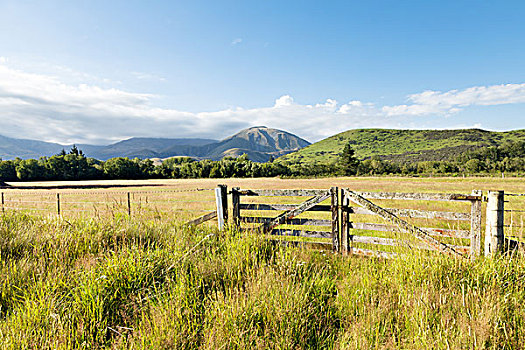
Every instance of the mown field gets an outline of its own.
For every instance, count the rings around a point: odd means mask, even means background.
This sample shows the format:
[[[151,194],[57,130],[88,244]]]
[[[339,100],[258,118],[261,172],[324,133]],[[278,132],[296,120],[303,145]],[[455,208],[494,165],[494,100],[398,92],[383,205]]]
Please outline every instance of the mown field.
[[[195,228],[181,225],[186,218],[163,202],[157,208],[159,215],[128,216],[119,208],[106,215],[63,215],[62,219],[51,213],[6,211],[0,218],[0,347],[8,349],[54,349],[83,348],[145,349],[194,348],[214,349],[247,348],[309,349],[324,348],[356,349],[425,348],[462,349],[469,348],[504,349],[519,348],[525,341],[525,258],[518,256],[476,260],[458,259],[420,252],[389,260],[337,256],[326,250],[283,247],[253,234],[227,230],[219,233],[213,224]],[[359,191],[435,192],[470,192],[474,189],[501,189],[516,193],[525,193],[525,183],[517,179],[458,179],[338,178],[301,180],[261,179],[230,179],[219,182],[244,188],[308,188],[349,187]],[[149,187],[167,197],[174,198],[174,190],[215,188],[217,179],[163,181],[168,187]],[[202,190],[203,206],[214,198]],[[80,202],[81,190],[58,190],[66,196],[76,191]],[[144,192],[148,186],[116,191]],[[24,197],[19,189],[8,193]],[[86,201],[97,197],[90,193]]]

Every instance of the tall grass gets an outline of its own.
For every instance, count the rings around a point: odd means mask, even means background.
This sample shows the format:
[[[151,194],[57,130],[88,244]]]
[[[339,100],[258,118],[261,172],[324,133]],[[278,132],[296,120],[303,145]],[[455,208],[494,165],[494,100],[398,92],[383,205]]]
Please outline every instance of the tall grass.
[[[121,216],[105,222],[93,219],[64,220],[9,214],[0,217],[0,346],[7,349],[36,349],[103,348],[130,349],[205,348],[351,349],[428,348],[461,349],[469,348],[504,349],[518,348],[525,343],[525,258],[518,256],[470,261],[435,255],[406,255],[402,258],[389,260],[338,256],[326,251],[298,248],[284,248],[254,235],[228,231],[220,233],[210,229],[180,227],[177,222],[133,221]]]

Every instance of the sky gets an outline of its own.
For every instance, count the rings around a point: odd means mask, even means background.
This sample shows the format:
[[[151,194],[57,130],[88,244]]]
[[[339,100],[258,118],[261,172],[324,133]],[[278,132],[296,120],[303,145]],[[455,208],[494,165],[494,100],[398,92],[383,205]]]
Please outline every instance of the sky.
[[[360,128],[441,129],[474,127],[500,131],[525,128],[525,1],[422,1],[306,1],[265,0],[221,1],[106,1],[54,1],[0,0],[0,135],[64,143],[106,144],[132,137],[200,137],[221,139],[247,127],[263,125],[288,131],[313,142],[346,130]]]

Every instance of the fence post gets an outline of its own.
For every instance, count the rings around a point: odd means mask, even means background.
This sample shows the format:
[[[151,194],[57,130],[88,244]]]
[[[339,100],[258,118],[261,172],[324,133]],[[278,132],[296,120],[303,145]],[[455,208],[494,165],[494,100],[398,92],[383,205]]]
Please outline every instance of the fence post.
[[[338,188],[333,186],[330,190],[331,200],[332,223],[332,236],[333,252],[339,252],[339,235],[338,202]]]
[[[341,251],[344,256],[348,255],[350,251],[349,236],[349,206],[350,202],[348,198],[346,198],[344,189],[341,189],[340,193],[341,197],[342,204],[341,213]]]
[[[481,201],[482,194],[482,190],[473,190],[472,193],[473,196],[480,196],[480,200],[471,200],[471,222],[470,224],[471,228],[471,232],[470,239],[471,237],[470,248],[470,253],[472,257],[480,256],[481,250],[481,239],[482,217],[482,199]]]
[[[57,215],[60,216],[61,214],[60,196],[60,195],[58,192],[56,195],[57,203],[56,201],[57,207]]]
[[[226,223],[228,220],[228,201],[227,196],[228,194],[227,185],[223,184],[219,184],[218,186],[221,190],[221,199],[223,207],[223,214],[224,222]]]
[[[130,192],[127,192],[127,200],[128,214],[131,219],[131,203]]]
[[[234,187],[231,192],[232,196],[232,214],[233,224],[237,230],[240,226],[240,196],[239,189],[238,187]]]
[[[5,211],[4,204],[5,204],[4,197],[4,192],[2,192],[1,195],[1,199],[2,213],[6,212]]]
[[[217,187],[215,190],[216,205],[217,211],[218,227],[221,232],[224,228],[224,223],[225,225],[224,218],[224,208],[222,199],[222,195],[221,188]]]
[[[503,250],[504,244],[504,191],[489,191],[487,195],[488,200],[486,212],[485,250],[485,256],[490,256]]]

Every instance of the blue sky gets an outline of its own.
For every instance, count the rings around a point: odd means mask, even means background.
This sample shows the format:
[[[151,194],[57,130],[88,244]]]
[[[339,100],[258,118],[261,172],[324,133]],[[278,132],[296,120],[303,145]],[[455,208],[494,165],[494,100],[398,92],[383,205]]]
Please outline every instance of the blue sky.
[[[0,135],[26,137],[66,143],[75,142],[106,143],[134,136],[223,138],[245,127],[262,124],[287,130],[314,141],[347,129],[367,127],[405,128],[442,128],[479,127],[496,130],[525,128],[525,1],[159,1],[0,1],[0,117],[3,125]]]

